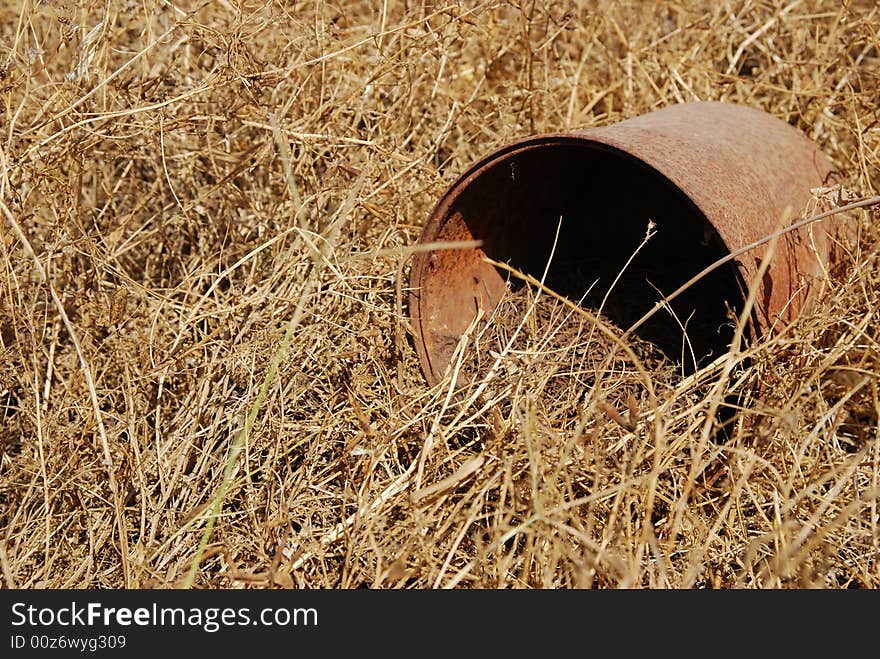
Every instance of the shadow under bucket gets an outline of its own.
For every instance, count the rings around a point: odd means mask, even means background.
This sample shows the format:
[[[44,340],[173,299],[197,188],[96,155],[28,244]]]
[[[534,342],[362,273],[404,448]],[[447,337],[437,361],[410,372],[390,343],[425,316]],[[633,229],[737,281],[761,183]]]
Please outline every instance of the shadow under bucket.
[[[664,298],[716,260],[771,234],[788,211],[789,223],[800,218],[811,198],[811,188],[822,185],[832,166],[817,146],[789,125],[765,113],[742,106],[713,102],[679,104],[607,127],[573,133],[536,136],[511,144],[477,162],[448,189],[427,221],[420,242],[480,240],[481,248],[426,251],[415,256],[410,279],[410,308],[422,370],[431,384],[441,380],[461,336],[479,310],[492,311],[507,288],[523,284],[483,258],[505,263],[540,280],[547,267],[546,286],[587,308],[596,309],[624,331]],[[751,250],[699,280],[635,331],[689,371],[724,353],[733,335],[734,322],[766,248]],[[771,265],[761,282],[751,328],[757,334],[779,321],[791,320],[808,305],[814,280],[822,276],[829,245],[821,226],[811,226],[780,237]],[[641,246],[650,227],[653,235]]]

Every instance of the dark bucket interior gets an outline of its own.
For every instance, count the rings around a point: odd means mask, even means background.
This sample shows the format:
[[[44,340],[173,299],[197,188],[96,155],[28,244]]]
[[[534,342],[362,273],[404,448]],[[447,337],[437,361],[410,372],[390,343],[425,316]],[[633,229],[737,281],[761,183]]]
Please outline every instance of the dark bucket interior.
[[[550,259],[546,284],[553,290],[593,310],[602,306],[602,314],[621,329],[628,329],[657,302],[728,252],[717,234],[694,204],[672,183],[640,161],[604,146],[573,140],[524,148],[498,159],[464,187],[450,209],[473,237],[482,240],[485,254],[540,279]],[[733,334],[732,312],[738,314],[743,302],[741,283],[733,265],[726,265],[709,274],[670,303],[673,314],[663,308],[635,332],[656,345],[688,373],[726,351]],[[652,222],[654,236],[635,254]],[[501,271],[514,289],[523,283]]]

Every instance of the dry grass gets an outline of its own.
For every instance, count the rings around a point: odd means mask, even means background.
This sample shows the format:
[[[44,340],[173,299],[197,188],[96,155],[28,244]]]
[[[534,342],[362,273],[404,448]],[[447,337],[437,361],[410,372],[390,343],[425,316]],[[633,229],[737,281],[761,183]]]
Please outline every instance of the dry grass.
[[[880,235],[877,209],[858,212],[859,239],[848,247],[819,310],[780,333],[684,380],[660,360],[647,364],[650,392],[634,361],[622,353],[606,374],[570,342],[542,344],[549,330],[590,332],[560,305],[543,305],[508,354],[491,345],[492,326],[480,354],[472,344],[461,356],[498,365],[492,378],[470,366],[469,377],[427,388],[405,327],[406,248],[417,241],[423,220],[447,185],[479,155],[528,134],[610,124],[678,101],[722,99],[762,108],[808,133],[833,158],[845,188],[861,198],[879,189],[880,12],[873,1],[796,1],[516,3],[189,1],[74,2],[21,0],[0,7],[0,563],[4,587],[238,587],[880,587],[880,321]]]

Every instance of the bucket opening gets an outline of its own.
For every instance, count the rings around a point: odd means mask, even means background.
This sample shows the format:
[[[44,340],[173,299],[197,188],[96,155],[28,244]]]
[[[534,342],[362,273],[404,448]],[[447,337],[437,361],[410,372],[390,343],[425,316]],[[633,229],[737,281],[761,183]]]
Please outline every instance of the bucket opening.
[[[507,284],[513,291],[525,284],[506,272],[480,261],[481,253],[540,279],[553,251],[545,284],[564,296],[594,311],[602,307],[602,316],[625,331],[664,297],[728,252],[716,231],[689,198],[665,177],[641,161],[605,145],[578,138],[524,144],[495,158],[465,179],[439,212],[438,239],[479,239],[484,244],[470,256],[450,251],[429,261],[422,286],[444,297],[445,302],[422,308],[422,333],[430,354],[433,339],[452,328],[463,331],[477,306],[492,307]],[[634,333],[649,341],[689,374],[726,350],[733,336],[734,320],[743,305],[743,285],[735,267],[729,263],[701,279],[669,304],[673,313],[663,308]],[[641,248],[650,224],[653,235]]]

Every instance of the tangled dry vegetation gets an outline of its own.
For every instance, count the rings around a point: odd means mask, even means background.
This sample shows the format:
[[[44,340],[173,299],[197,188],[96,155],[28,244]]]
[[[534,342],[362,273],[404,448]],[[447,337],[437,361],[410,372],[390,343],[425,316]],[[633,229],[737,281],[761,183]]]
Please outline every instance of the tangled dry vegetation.
[[[556,306],[535,315],[515,354],[478,393],[485,370],[473,367],[459,389],[425,385],[405,322],[408,255],[433,204],[456,175],[480,156],[523,135],[610,124],[676,102],[714,98],[766,109],[815,139],[834,161],[845,189],[859,197],[877,194],[879,153],[880,12],[873,1],[727,0],[723,2],[364,2],[19,0],[0,7],[0,556],[3,587],[408,587],[880,587],[880,401],[880,237],[877,208],[856,213],[859,233],[830,279],[821,307],[777,336],[744,347],[743,360],[721,381],[710,368],[683,379],[658,360],[652,404],[625,359],[586,405],[582,393],[597,365],[545,339],[566,317]]]

